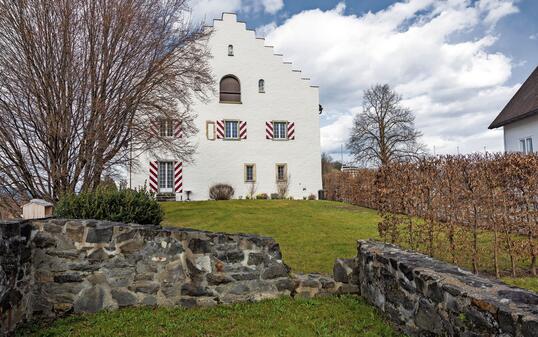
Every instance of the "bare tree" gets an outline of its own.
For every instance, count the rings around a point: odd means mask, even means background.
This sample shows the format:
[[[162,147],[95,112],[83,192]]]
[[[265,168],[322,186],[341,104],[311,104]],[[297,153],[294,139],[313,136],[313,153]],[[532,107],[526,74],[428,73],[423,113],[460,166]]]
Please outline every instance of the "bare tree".
[[[401,96],[391,89],[389,85],[384,85],[377,85],[365,91],[363,99],[363,112],[355,117],[351,135],[347,146],[357,162],[368,164],[383,165],[393,161],[405,161],[419,157],[426,152],[423,144],[419,143],[419,138],[423,135],[414,128],[414,116],[410,109],[401,106]]]
[[[338,161],[334,161],[332,157],[327,153],[323,152],[321,156],[322,168],[322,175],[324,175],[335,171],[339,171],[341,169],[342,165],[343,164]]]
[[[195,148],[188,138],[196,132],[191,105],[195,99],[205,100],[210,92],[213,82],[208,63],[209,54],[206,41],[212,30],[191,23],[187,0],[0,0],[0,185],[9,192],[17,191],[16,201],[33,197],[56,200],[62,193],[94,189],[105,175],[111,175],[129,160],[129,152],[136,153],[159,150],[173,155],[183,161],[190,161]],[[181,123],[182,138],[163,137],[151,126],[163,119]]]

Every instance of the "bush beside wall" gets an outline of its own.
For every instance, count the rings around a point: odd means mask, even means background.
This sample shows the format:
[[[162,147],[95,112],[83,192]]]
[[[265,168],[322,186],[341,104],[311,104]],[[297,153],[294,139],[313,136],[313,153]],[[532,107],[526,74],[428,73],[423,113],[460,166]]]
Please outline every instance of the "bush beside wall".
[[[138,190],[124,189],[119,190],[107,189],[97,189],[96,191],[88,192],[82,192],[79,194],[69,194],[61,197],[56,206],[55,211],[55,215],[62,218],[107,220],[118,222],[159,225],[163,219],[164,213],[159,204],[154,198],[152,194],[142,189]]]

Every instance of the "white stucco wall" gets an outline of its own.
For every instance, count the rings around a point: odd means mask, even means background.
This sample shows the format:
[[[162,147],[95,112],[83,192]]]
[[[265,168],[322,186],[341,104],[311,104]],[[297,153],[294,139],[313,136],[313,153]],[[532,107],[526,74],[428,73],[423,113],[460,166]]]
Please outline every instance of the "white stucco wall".
[[[251,183],[244,183],[244,164],[256,164],[256,193],[275,193],[277,189],[276,182],[276,163],[287,163],[288,173],[291,177],[289,195],[299,199],[316,193],[322,188],[320,142],[320,132],[318,108],[319,100],[319,88],[311,86],[309,81],[301,78],[301,74],[290,64],[285,64],[282,56],[274,55],[273,48],[264,46],[265,40],[256,38],[254,31],[247,30],[245,23],[237,22],[235,14],[224,14],[222,20],[214,20],[214,33],[209,42],[213,57],[210,63],[212,67],[217,88],[221,78],[226,75],[231,74],[237,77],[241,82],[242,104],[227,104],[219,103],[218,94],[208,103],[197,103],[193,110],[198,116],[195,122],[199,132],[194,143],[198,146],[193,165],[184,166],[183,182],[184,186],[183,193],[175,195],[177,200],[186,200],[186,191],[192,191],[191,200],[208,200],[209,187],[216,183],[226,183],[234,186],[236,198],[248,195]],[[247,121],[247,131],[248,139],[239,141],[219,140],[208,140],[206,136],[206,121],[215,121],[225,119],[234,119]],[[265,121],[286,120],[295,123],[295,140],[283,141],[267,140],[265,134]],[[148,179],[148,162],[155,159],[142,155],[140,159],[142,168],[140,172],[133,172],[132,177],[133,187],[142,186]],[[265,93],[258,93],[258,79],[265,79]],[[234,56],[228,56],[228,47],[231,43],[234,47]]]
[[[510,124],[504,126],[504,134],[505,152],[520,152],[520,140],[530,137],[532,138],[534,152],[538,151],[538,115],[535,115]]]

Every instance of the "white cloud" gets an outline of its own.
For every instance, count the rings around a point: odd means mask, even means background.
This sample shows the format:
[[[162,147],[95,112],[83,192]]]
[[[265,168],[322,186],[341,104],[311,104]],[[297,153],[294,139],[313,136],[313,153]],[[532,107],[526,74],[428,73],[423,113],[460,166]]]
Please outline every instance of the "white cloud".
[[[283,8],[284,4],[283,0],[242,0],[241,11],[246,12],[265,12],[271,14],[275,14]]]
[[[321,128],[321,145],[324,152],[333,153],[339,152],[342,144],[345,144],[350,135],[350,126],[353,122],[353,114],[344,114],[339,116],[335,121],[325,127]]]
[[[223,12],[234,12],[238,11],[241,7],[241,0],[191,0],[192,14],[193,20],[197,22],[203,21],[201,22],[211,23],[215,19],[220,18]]]
[[[537,40],[538,38],[538,33],[534,34],[533,34],[529,36],[529,39],[533,40]]]
[[[345,2],[342,2],[338,3],[334,10],[337,13],[341,15],[343,15],[345,11],[346,7],[346,6]]]
[[[415,111],[417,125],[425,135],[424,139],[431,148],[435,145],[438,152],[456,152],[457,147],[466,152],[483,150],[485,144],[489,150],[502,150],[502,141],[498,132],[486,130],[490,123],[515,91],[516,87],[506,85],[513,67],[511,59],[503,54],[489,51],[497,40],[492,31],[499,20],[517,11],[513,0],[483,0],[475,2],[464,0],[411,0],[395,4],[382,11],[357,16],[344,14],[345,5],[341,3],[333,10],[323,11],[318,9],[300,12],[268,34],[269,43],[302,68],[313,80],[321,85],[322,103],[325,107],[322,134],[322,147],[324,151],[337,152],[348,136],[353,114],[360,111],[363,90],[377,83],[388,83],[404,96],[405,103]]]
[[[508,15],[513,14],[519,12],[519,9],[515,5],[512,0],[482,0],[478,3],[478,7],[486,14],[484,21],[486,24],[494,26],[499,20]]]
[[[223,12],[245,12],[252,13],[265,12],[271,14],[275,14],[281,10],[284,6],[284,0],[191,0],[192,15],[194,22],[201,22],[211,23],[213,19],[220,18]]]
[[[283,0],[262,0],[263,5],[266,12],[272,14],[274,14],[281,10],[284,6],[284,4]]]
[[[265,37],[274,31],[277,27],[276,23],[275,22],[271,22],[271,23],[256,28],[256,33],[257,37]]]

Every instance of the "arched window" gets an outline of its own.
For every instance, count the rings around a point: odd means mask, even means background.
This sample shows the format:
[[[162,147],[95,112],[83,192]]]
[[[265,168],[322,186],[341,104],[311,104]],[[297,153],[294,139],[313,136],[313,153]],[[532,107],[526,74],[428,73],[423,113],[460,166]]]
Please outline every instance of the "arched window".
[[[258,85],[259,83],[259,93],[265,93],[265,83],[264,79],[260,79]]]
[[[220,82],[220,102],[231,103],[241,103],[241,92],[240,83],[236,76],[231,75],[227,75],[222,78]]]
[[[233,45],[229,44],[231,45],[228,45],[228,56],[234,56],[234,52]]]

